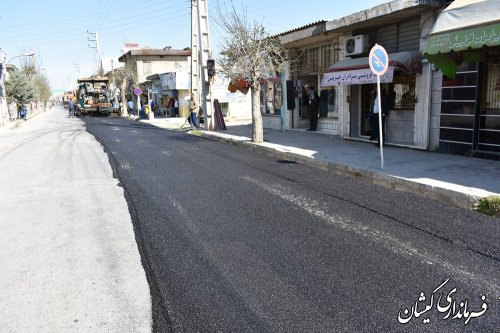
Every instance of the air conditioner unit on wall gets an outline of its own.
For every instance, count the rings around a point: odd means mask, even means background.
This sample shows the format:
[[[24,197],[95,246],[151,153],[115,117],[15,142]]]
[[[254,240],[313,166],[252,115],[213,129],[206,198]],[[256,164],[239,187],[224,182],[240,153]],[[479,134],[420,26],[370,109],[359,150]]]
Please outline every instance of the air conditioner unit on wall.
[[[369,36],[367,35],[358,35],[346,39],[345,45],[346,55],[347,56],[361,54],[367,52],[369,45]]]

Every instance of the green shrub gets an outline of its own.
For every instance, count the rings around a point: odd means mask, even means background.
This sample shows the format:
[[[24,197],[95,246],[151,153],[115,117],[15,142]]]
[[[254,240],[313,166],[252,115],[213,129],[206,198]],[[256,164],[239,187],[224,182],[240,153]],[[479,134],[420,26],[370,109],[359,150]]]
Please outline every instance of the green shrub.
[[[496,195],[492,195],[484,198],[482,198],[476,203],[475,208],[478,211],[482,213],[490,215],[496,217],[500,217],[500,196]]]

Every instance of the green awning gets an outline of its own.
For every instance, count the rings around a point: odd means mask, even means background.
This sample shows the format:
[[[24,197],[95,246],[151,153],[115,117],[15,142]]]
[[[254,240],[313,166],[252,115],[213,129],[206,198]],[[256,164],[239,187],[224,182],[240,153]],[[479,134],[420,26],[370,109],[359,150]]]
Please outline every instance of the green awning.
[[[492,24],[456,31],[442,33],[429,36],[424,53],[430,54],[445,53],[453,51],[462,51],[472,49],[479,49],[485,46],[496,46],[500,45],[500,22]]]
[[[464,61],[479,61],[484,56],[484,47],[491,47],[500,45],[500,7],[499,0],[456,0],[439,15],[434,24],[427,41],[424,52],[424,56],[447,76],[451,78],[455,76],[457,66]]]

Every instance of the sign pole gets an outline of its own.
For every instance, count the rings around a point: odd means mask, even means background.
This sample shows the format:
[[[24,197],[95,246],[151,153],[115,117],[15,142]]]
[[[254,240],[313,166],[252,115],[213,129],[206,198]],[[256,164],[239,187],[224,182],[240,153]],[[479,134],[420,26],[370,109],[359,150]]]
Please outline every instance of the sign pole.
[[[142,93],[142,90],[140,88],[136,88],[135,90],[134,88],[134,93],[136,94],[137,98],[137,115],[140,119],[140,115],[141,103],[140,97]]]
[[[378,107],[379,113],[378,111],[379,135],[380,152],[381,160],[381,168],[383,171],[384,165],[383,144],[384,143],[383,130],[383,122],[382,124],[383,119],[382,114],[382,110],[380,82],[380,75],[377,75],[377,92],[378,96],[377,99]]]
[[[386,51],[381,45],[376,44],[372,48],[369,55],[369,63],[371,71],[377,76],[377,98],[378,116],[379,138],[379,144],[381,159],[381,169],[383,170],[384,165],[383,146],[384,142],[383,131],[383,122],[382,112],[383,114],[382,105],[380,83],[380,76],[385,74],[389,67],[389,59],[388,55]]]

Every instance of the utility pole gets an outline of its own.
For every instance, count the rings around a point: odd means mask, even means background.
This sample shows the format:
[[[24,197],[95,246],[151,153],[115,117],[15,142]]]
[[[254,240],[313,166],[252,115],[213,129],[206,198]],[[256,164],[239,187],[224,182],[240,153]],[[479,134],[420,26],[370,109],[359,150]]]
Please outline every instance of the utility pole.
[[[6,100],[5,85],[6,66],[5,59],[5,55],[4,51],[0,48],[0,118],[0,127],[4,127],[6,120],[6,113],[8,113]]]
[[[93,39],[90,38],[92,37],[88,37],[88,41],[93,42],[95,42],[95,45],[88,45],[89,48],[91,48],[95,49],[97,54],[98,60],[98,69],[99,75],[102,75],[103,70],[102,65],[101,57],[100,53],[99,42],[98,33],[96,32],[89,32],[87,29],[87,33],[92,36],[93,36]]]
[[[112,83],[110,89],[112,88],[113,104],[113,108],[115,107],[119,109],[119,105],[117,96],[116,91],[117,93],[117,88],[115,80],[115,76],[114,61],[115,60],[111,59],[111,64],[112,72],[111,70],[112,79]]]
[[[210,88],[210,83],[207,79],[207,61],[211,56],[208,20],[208,9],[207,0],[191,0],[191,30],[192,34],[191,47],[192,51],[191,60],[191,86],[192,92],[198,99],[203,111],[204,123],[205,130],[209,129],[208,110],[210,110],[210,114],[213,115],[212,108]]]
[[[81,71],[80,68],[80,64],[76,63],[74,63],[74,72],[76,77],[74,81],[76,82],[80,76]]]

